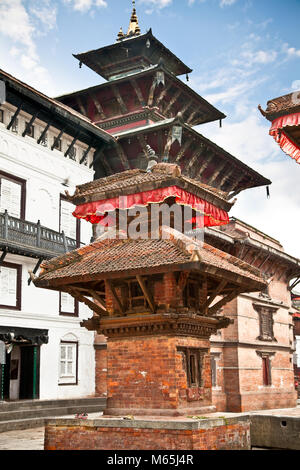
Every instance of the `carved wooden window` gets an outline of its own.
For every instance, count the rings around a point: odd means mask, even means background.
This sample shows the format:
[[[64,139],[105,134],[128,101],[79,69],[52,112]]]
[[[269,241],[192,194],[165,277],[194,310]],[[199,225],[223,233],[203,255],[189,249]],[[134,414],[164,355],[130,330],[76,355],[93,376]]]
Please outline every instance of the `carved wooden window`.
[[[178,347],[178,351],[181,352],[183,361],[183,367],[186,373],[187,377],[187,381],[188,387],[203,387],[203,365],[204,355],[207,351],[202,349],[196,348],[190,348]]]
[[[0,212],[4,212],[6,209],[10,216],[23,219],[25,218],[25,212],[26,190],[26,181],[22,179],[6,173],[0,171]]]
[[[78,381],[78,342],[73,342],[61,341],[60,346],[60,353],[59,376],[59,385],[77,385]]]
[[[130,311],[138,307],[148,308],[148,305],[141,288],[138,282],[136,281],[129,281],[127,282],[128,288],[128,308],[126,308]]]
[[[254,307],[258,313],[259,319],[259,325],[260,333],[258,338],[257,339],[264,341],[276,341],[276,340],[274,336],[273,326],[274,322],[273,316],[277,309],[273,307],[266,306],[260,305],[255,305]]]
[[[15,310],[21,310],[21,288],[22,266],[11,263],[2,262],[0,265],[0,308],[5,308]]]

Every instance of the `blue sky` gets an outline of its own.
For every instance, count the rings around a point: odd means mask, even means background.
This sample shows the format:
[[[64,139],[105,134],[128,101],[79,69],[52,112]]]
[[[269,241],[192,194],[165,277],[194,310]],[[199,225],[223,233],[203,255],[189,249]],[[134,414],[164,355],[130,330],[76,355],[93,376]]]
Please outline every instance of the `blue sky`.
[[[300,227],[300,192],[299,188],[300,166],[283,153],[268,134],[269,124],[256,109],[259,103],[265,108],[268,100],[300,88],[300,45],[299,34],[300,0],[136,0],[136,6],[142,32],[146,32],[151,26],[154,35],[193,69],[189,85],[227,115],[222,128],[216,123],[200,126],[197,130],[273,181],[270,189],[271,198],[267,200],[265,188],[252,189],[241,194],[230,214],[246,221],[281,241],[289,254],[300,257],[299,231]],[[0,0],[0,67],[8,72],[49,95],[54,96],[95,85],[104,80],[84,66],[79,70],[78,61],[71,55],[113,43],[121,26],[127,30],[131,9],[131,0]]]

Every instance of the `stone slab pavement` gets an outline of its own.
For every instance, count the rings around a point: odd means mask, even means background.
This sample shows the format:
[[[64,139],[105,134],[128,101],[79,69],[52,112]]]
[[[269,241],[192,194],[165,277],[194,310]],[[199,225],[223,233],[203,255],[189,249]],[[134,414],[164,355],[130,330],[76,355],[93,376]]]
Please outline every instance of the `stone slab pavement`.
[[[0,433],[0,450],[44,450],[44,427],[22,430],[16,430]],[[249,413],[238,413],[247,415],[252,414],[261,414],[285,417],[291,416],[300,418],[300,404],[295,408],[287,409],[262,410]],[[220,413],[213,413],[208,416],[215,417],[219,416],[226,417],[232,415],[232,413],[218,412]],[[101,417],[101,413],[91,413],[88,417],[92,419]],[[59,418],[74,418],[74,415],[57,417]]]

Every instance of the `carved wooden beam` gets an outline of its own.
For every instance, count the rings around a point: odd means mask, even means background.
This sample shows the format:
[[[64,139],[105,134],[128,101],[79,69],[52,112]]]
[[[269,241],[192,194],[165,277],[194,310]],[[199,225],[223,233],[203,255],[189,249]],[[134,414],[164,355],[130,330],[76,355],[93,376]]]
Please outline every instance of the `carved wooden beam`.
[[[145,101],[141,90],[136,80],[135,79],[131,79],[130,82],[138,98],[139,102],[142,107],[145,106]]]
[[[37,112],[32,116],[30,120],[25,127],[25,129],[22,134],[22,137],[25,137],[27,133],[28,133],[35,120],[39,113],[39,111]]]
[[[125,104],[117,86],[113,86],[112,89],[113,92],[116,98],[121,110],[121,114],[127,114],[128,112],[127,106]]]
[[[169,82],[161,92],[159,96],[157,97],[156,102],[156,106],[159,106],[162,101],[166,96],[172,86],[172,82]]]
[[[188,271],[181,271],[179,277],[177,284],[177,289],[181,292],[185,289],[190,272]]]
[[[194,166],[194,165],[203,153],[205,149],[205,148],[204,144],[200,149],[201,150],[197,150],[194,155],[190,158],[188,165],[186,167],[186,171],[189,171],[191,167],[192,169]]]
[[[62,129],[59,133],[57,137],[56,136],[51,147],[52,152],[55,148],[57,144],[61,138],[65,130],[66,129]],[[37,143],[41,143],[40,142],[45,136],[49,127],[48,128],[46,127],[37,142]]]
[[[237,288],[235,289],[225,296],[219,301],[207,310],[209,315],[213,315],[217,313],[218,310],[231,301],[244,291],[245,290],[241,288]]]
[[[89,94],[89,96],[93,103],[96,109],[102,120],[105,120],[106,118],[106,116],[102,107],[99,101],[95,95],[91,94]]]
[[[116,144],[116,149],[121,162],[122,162],[123,168],[125,170],[131,169],[130,168],[130,166],[128,158],[125,153],[121,144],[119,143]]]
[[[66,157],[67,157],[73,148],[78,138],[78,134],[80,133],[77,133],[73,139],[70,145],[67,149],[64,155]]]
[[[137,275],[136,278],[146,299],[153,314],[154,312],[155,314],[156,309],[155,305],[154,300],[151,293],[147,288],[143,279],[140,275]]]
[[[20,103],[17,108],[9,123],[7,127],[7,130],[10,130],[11,126],[12,127],[16,120],[23,106],[23,103]]]
[[[98,294],[95,290],[89,289],[87,289],[87,291],[98,303],[101,308],[102,308],[104,312],[108,313],[108,312],[102,298]]]
[[[109,280],[107,280],[107,282],[114,298],[116,302],[118,305],[119,309],[122,314],[125,314],[125,310],[123,305],[117,294],[115,289],[111,281]]]
[[[86,150],[85,150],[79,163],[82,164],[85,160],[93,145],[91,144],[89,144],[89,145]]]
[[[164,110],[164,114],[167,114],[168,112],[175,103],[181,94],[182,92],[179,88],[175,94],[174,94],[172,99],[169,102],[167,106]]]
[[[172,143],[172,126],[169,130],[167,138],[167,140],[163,153],[163,157],[166,159],[168,159],[169,155],[169,153]]]
[[[207,182],[208,185],[212,185],[225,168],[227,166],[227,162],[223,162],[223,164],[222,164],[217,168],[216,169],[212,176],[211,176]]]
[[[229,171],[225,171],[224,176],[221,180],[219,184],[219,187],[222,191],[222,188],[227,181],[230,180],[231,177],[235,171],[235,169],[234,167],[230,169],[227,170]]]
[[[147,159],[148,157],[147,146],[145,138],[143,134],[139,134],[137,137],[138,141],[139,142],[142,149]]]
[[[199,112],[198,110],[196,111],[194,111],[190,116],[187,121],[188,124],[190,124],[194,121],[193,120],[195,117]]]
[[[78,289],[74,288],[68,288],[64,290],[71,295],[74,298],[80,302],[85,304],[86,305],[94,312],[101,316],[103,315],[107,315],[107,312],[105,311],[98,305],[84,296]]]
[[[186,140],[184,144],[181,148],[177,155],[175,160],[174,163],[178,163],[184,155],[188,148],[189,148],[193,141],[193,138],[191,137],[187,139]]]
[[[76,96],[76,101],[81,113],[85,116],[89,115],[88,114],[84,106],[83,105],[83,104],[80,97],[78,96]]]
[[[212,150],[211,153],[206,156],[208,157],[205,157],[205,161],[204,162],[201,166],[200,168],[197,176],[199,177],[202,176],[202,175],[209,165],[212,160],[214,159],[215,155],[215,154]]]
[[[153,104],[155,89],[157,85],[157,80],[155,75],[149,92],[148,102],[148,106],[151,107]]]
[[[209,306],[213,301],[224,289],[227,284],[227,282],[226,280],[222,280],[217,287],[211,294],[210,296],[205,303],[201,306],[201,311],[202,309],[205,313],[206,312]]]
[[[190,101],[186,103],[186,105],[182,108],[181,112],[183,116],[184,116],[184,115],[193,104],[193,100],[190,100]]]

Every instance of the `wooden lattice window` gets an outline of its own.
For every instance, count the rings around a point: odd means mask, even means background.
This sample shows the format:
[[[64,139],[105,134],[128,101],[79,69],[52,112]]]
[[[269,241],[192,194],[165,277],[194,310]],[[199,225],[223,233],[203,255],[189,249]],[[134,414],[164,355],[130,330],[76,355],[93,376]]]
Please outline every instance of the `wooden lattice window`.
[[[127,281],[128,289],[128,308],[127,308],[129,311],[139,307],[143,307],[147,308],[148,306],[147,302],[140,286],[138,282],[133,280],[131,281]]]
[[[178,351],[182,354],[183,365],[183,369],[185,370],[187,377],[187,381],[188,387],[203,387],[203,370],[204,356],[207,351],[202,349],[196,348],[192,348],[178,347]]]
[[[260,333],[258,339],[264,341],[276,341],[274,334],[273,328],[274,322],[273,316],[277,309],[273,307],[269,306],[259,305],[254,305],[254,307],[258,313],[259,321],[259,327]]]

